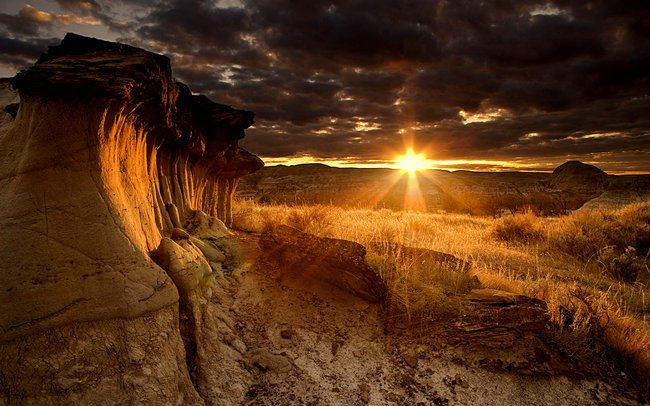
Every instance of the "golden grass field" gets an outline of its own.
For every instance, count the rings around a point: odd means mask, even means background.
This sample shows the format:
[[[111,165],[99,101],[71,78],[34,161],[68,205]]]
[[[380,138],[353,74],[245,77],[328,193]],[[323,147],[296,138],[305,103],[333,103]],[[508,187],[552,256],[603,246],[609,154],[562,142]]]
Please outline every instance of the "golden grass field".
[[[262,205],[249,201],[239,201],[235,206],[235,227],[245,231],[262,232],[274,224],[286,224],[306,232],[321,236],[356,241],[368,247],[367,261],[383,278],[401,309],[409,316],[419,313],[442,316],[454,310],[455,297],[470,290],[477,276],[481,286],[530,296],[546,301],[553,319],[574,343],[575,352],[598,352],[599,343],[603,343],[610,357],[635,374],[647,385],[650,374],[650,326],[646,318],[650,310],[648,251],[650,243],[650,201],[616,210],[577,211],[565,216],[544,218],[528,212],[497,218],[455,214],[442,214],[366,209],[347,209],[331,206],[306,206]],[[429,249],[452,254],[471,263],[471,269],[424,269],[395,253],[380,250],[382,243],[396,243],[404,246]]]

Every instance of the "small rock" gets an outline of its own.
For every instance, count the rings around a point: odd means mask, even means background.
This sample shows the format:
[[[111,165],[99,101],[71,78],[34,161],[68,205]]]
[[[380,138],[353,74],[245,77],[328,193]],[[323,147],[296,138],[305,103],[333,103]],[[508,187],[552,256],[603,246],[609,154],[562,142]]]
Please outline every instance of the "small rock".
[[[235,338],[230,344],[231,347],[241,354],[243,354],[247,351],[247,347],[244,342],[240,339],[239,338]]]
[[[331,349],[332,355],[335,356],[340,348],[343,344],[343,342],[339,341],[334,341],[333,343],[332,341]]]
[[[265,349],[259,349],[249,352],[249,358],[253,366],[257,367],[260,371],[265,372],[271,370],[281,372],[285,372],[291,369],[291,363],[287,358],[281,355],[276,355]]]
[[[370,386],[366,383],[362,383],[364,384],[359,385],[359,389],[360,393],[359,395],[362,402],[367,403],[369,403],[370,399]]]
[[[291,339],[294,335],[293,331],[289,329],[285,329],[280,332],[280,336],[284,339]]]
[[[463,388],[467,389],[469,386],[469,385],[465,378],[464,380],[463,378],[460,374],[456,374],[455,377],[456,384],[460,385]]]
[[[137,346],[131,346],[128,352],[131,362],[135,364],[142,364],[146,356],[146,355],[143,349]]]
[[[186,240],[190,238],[190,236],[188,232],[181,228],[174,228],[172,231],[171,236],[172,240],[181,240],[185,239]]]
[[[418,363],[418,359],[416,355],[412,354],[402,354],[402,358],[409,367],[413,368],[417,368]]]

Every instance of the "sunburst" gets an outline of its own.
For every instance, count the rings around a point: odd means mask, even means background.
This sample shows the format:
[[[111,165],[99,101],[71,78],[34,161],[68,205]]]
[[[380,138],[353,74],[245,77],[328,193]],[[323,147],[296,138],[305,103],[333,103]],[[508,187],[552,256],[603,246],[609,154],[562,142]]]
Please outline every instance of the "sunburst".
[[[417,154],[410,148],[404,155],[398,156],[395,160],[396,164],[394,165],[403,172],[413,175],[418,171],[428,169],[430,168],[430,164],[426,158],[423,154]]]

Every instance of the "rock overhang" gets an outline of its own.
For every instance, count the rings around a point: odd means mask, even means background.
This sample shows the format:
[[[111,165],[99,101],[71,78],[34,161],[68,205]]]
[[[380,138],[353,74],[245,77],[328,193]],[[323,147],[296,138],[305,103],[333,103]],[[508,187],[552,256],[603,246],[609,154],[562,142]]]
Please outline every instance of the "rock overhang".
[[[188,86],[173,79],[170,61],[168,57],[128,45],[91,38],[69,32],[59,45],[49,47],[33,66],[21,72],[11,79],[11,83],[23,99],[36,98],[74,99],[79,98],[103,105],[126,105],[126,109],[139,117],[138,124],[148,132],[152,142],[159,146],[180,149],[196,158],[207,157],[226,150],[236,141],[244,137],[244,130],[254,124],[254,113],[214,102],[204,95],[194,95]],[[233,175],[242,176],[261,168],[264,164],[259,158],[254,159],[240,147],[231,151],[230,158],[242,153],[241,159],[230,159],[228,173],[233,165],[242,165]]]
[[[254,123],[254,113],[213,102],[205,96],[193,95],[188,86],[173,80],[169,58],[130,46],[68,33],[60,45],[51,47],[32,67],[19,73],[10,83],[20,93],[20,110],[0,140],[0,243],[9,253],[0,266],[0,283],[5,289],[0,297],[0,341],[75,322],[138,317],[178,303],[178,292],[164,270],[153,262],[150,253],[175,227],[185,227],[198,213],[230,224],[232,220],[232,199],[238,178],[263,167],[262,160],[237,145],[245,129]]]

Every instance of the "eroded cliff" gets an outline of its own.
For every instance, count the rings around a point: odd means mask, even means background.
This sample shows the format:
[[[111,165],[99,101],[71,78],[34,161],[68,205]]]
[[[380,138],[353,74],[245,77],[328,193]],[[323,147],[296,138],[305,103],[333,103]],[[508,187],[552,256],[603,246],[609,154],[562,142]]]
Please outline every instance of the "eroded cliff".
[[[214,103],[204,96],[193,95],[186,85],[173,81],[170,63],[166,57],[125,45],[68,34],[59,46],[51,47],[33,66],[10,81],[20,97],[20,107],[12,124],[5,116],[0,137],[0,239],[3,257],[0,266],[0,356],[4,370],[0,375],[0,390],[6,401],[22,401],[35,395],[47,402],[139,399],[144,402],[192,402],[200,400],[189,379],[197,347],[194,317],[201,319],[200,292],[210,291],[205,282],[231,265],[227,230],[217,218],[230,225],[232,197],[239,177],[263,167],[263,161],[237,146],[246,128],[253,124],[253,113]],[[127,396],[114,389],[131,387],[134,393]],[[118,375],[107,373],[114,369],[123,372]],[[89,362],[88,356],[97,357],[97,362]]]

